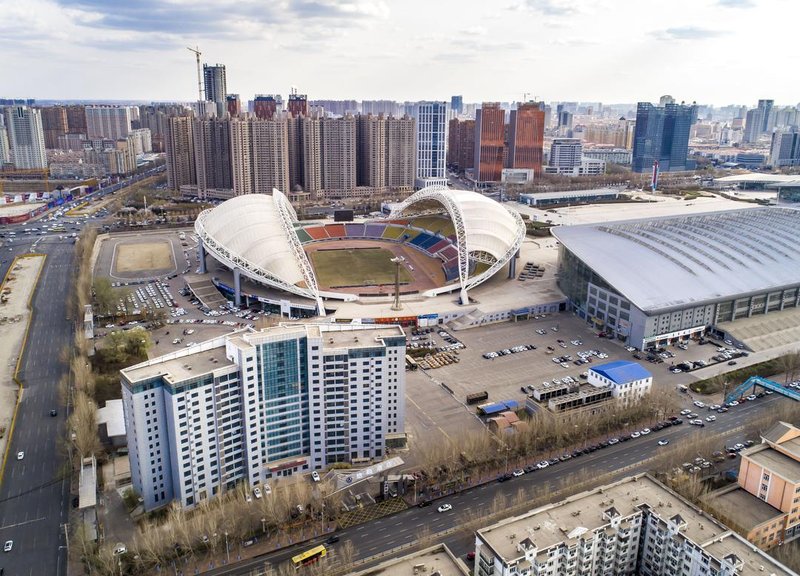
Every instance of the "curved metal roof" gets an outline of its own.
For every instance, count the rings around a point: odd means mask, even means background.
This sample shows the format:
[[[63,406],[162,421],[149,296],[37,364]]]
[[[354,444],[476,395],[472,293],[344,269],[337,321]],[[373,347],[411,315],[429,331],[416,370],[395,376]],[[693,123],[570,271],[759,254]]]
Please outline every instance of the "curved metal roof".
[[[691,215],[554,228],[551,233],[568,249],[616,290],[640,309],[650,313],[706,304],[800,284],[800,245],[797,240],[800,227],[800,211],[788,208],[764,207]]]
[[[238,268],[247,276],[257,281],[306,297],[318,299],[318,289],[313,270],[295,232],[293,224],[297,219],[296,214],[284,194],[274,189],[272,195],[248,194],[234,197],[211,209],[203,211],[196,220],[195,229],[209,252],[216,258],[231,268]]]

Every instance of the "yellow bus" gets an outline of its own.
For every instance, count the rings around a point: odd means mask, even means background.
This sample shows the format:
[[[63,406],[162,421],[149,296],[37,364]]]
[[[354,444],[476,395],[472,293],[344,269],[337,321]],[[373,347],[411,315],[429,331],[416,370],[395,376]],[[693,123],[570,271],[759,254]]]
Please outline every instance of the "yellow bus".
[[[322,558],[326,556],[327,552],[324,545],[319,545],[293,557],[292,562],[296,570],[299,570],[301,567],[318,562]]]

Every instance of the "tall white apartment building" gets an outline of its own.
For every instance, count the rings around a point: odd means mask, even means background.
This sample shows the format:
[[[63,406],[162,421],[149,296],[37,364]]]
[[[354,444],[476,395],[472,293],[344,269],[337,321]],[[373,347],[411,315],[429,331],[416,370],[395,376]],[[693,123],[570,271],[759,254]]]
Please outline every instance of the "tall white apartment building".
[[[138,156],[143,154],[152,153],[152,136],[150,128],[141,128],[132,130],[128,134],[133,137],[135,154]]]
[[[719,576],[794,575],[792,571],[651,477],[641,474],[571,497],[561,502],[544,506],[477,531],[474,572],[475,576]]]
[[[44,135],[40,110],[21,105],[5,107],[5,123],[8,139],[8,149],[10,153],[10,159],[18,169],[46,169],[48,165],[46,155]],[[1,149],[0,154],[4,154]]]
[[[192,506],[242,482],[257,486],[274,478],[323,468],[338,462],[361,463],[384,458],[387,436],[404,432],[405,337],[401,327],[315,324],[286,325],[228,335],[124,369],[120,374],[133,484],[148,511],[176,500],[184,506]]]
[[[447,186],[446,161],[447,131],[448,122],[446,102],[424,101],[415,103],[413,110],[413,116],[416,120],[416,174],[415,187],[419,189],[427,186],[436,185]]]
[[[87,134],[89,139],[100,138],[104,138],[116,140],[126,138],[131,130],[131,112],[128,107],[108,106],[86,106],[85,110],[86,112]]]

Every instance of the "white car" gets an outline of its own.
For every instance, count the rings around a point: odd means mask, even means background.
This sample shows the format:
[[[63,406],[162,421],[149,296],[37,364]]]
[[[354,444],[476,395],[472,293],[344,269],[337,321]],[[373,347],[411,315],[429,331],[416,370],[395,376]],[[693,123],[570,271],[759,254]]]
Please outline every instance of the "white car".
[[[19,451],[17,454],[17,460],[23,460],[25,455],[24,451]]]
[[[694,401],[694,405],[697,407],[701,408],[705,406],[705,405],[703,402],[699,401]]]
[[[651,430],[648,428],[646,428],[641,431],[642,436],[643,435],[647,435],[651,433]]]
[[[262,498],[262,494],[260,489],[259,487],[255,487],[253,490],[254,497],[255,496],[257,499],[261,499]]]
[[[692,410],[686,409],[683,410],[679,413],[684,416],[688,415],[692,412],[690,411]]]
[[[436,509],[440,513],[448,512],[448,511],[452,510],[452,505],[450,504],[443,504]]]
[[[712,422],[716,420],[717,419],[715,415],[708,415],[705,420],[708,422]]]
[[[515,477],[519,477],[525,474],[524,470],[522,469],[517,469],[513,471],[512,474]]]
[[[5,542],[4,547],[4,552],[9,552],[12,550],[13,544],[13,540],[9,540]]]
[[[547,461],[542,461],[537,464],[537,468],[539,469],[543,469],[548,467],[549,466],[549,462]]]
[[[664,446],[669,444],[669,440],[665,439],[663,439],[658,441],[658,445],[660,446]]]
[[[314,482],[318,482],[320,481],[320,477],[319,473],[315,470],[316,471],[312,471],[311,476]]]
[[[641,435],[641,433],[637,431],[631,433],[631,438],[634,439],[639,438]]]

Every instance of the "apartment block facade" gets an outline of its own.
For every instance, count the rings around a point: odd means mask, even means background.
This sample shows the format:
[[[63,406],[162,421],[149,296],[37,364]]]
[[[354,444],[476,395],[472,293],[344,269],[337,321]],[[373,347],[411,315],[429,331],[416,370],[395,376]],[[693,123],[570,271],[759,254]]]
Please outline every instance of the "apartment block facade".
[[[17,169],[46,169],[48,165],[47,161],[43,128],[40,110],[21,105],[5,107],[5,123],[11,160]]]
[[[131,112],[128,107],[108,106],[86,106],[85,110],[86,118],[87,135],[89,139],[100,138],[104,138],[116,140],[126,138],[131,129]]]
[[[308,325],[286,325],[228,335],[120,371],[133,486],[143,499],[146,511],[177,501],[188,508],[242,482],[255,486],[275,478],[321,469],[338,462],[364,463],[384,458],[387,436],[404,432],[405,336],[398,326]]]
[[[746,576],[761,574],[788,576],[794,573],[648,475],[640,475],[628,478],[500,522],[476,532],[474,575],[481,576]]]

